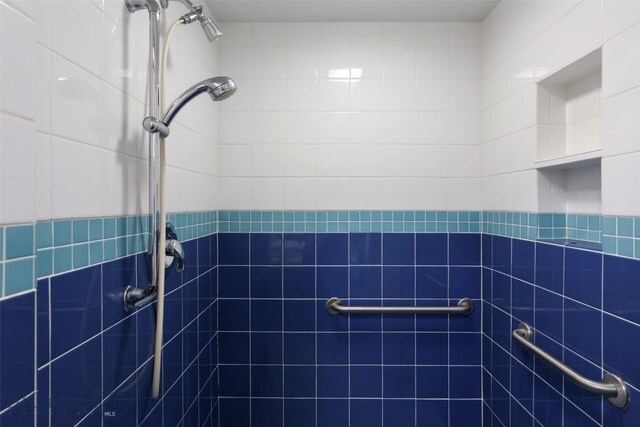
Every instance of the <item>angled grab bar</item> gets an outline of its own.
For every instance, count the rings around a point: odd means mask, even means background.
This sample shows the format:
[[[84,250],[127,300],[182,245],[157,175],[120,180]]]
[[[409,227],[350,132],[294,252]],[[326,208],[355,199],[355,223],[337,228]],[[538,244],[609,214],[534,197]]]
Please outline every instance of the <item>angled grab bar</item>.
[[[629,402],[629,396],[626,384],[617,376],[607,372],[603,377],[602,381],[593,380],[583,376],[531,342],[533,334],[532,328],[527,323],[520,323],[519,327],[512,332],[512,338],[529,351],[543,360],[580,387],[591,392],[606,396],[611,404],[619,408],[625,408]]]
[[[360,306],[344,306],[339,298],[333,297],[326,301],[326,309],[331,314],[362,314],[373,313],[416,314],[452,314],[469,315],[473,312],[474,308],[473,302],[468,298],[461,299],[455,307],[446,306],[440,307],[397,306],[380,307]]]

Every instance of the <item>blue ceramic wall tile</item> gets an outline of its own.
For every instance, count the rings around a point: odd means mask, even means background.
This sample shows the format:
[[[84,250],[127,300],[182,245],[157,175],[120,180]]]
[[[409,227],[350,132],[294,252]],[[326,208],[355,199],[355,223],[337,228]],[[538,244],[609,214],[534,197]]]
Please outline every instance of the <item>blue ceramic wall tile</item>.
[[[417,425],[421,426],[424,425],[429,425],[435,427],[449,427],[448,417],[449,413],[448,402],[447,400],[420,400],[416,402],[417,408]]]
[[[100,401],[102,391],[101,386],[101,339],[97,337],[80,346],[52,363],[51,368],[51,425],[73,425],[94,409]]]
[[[448,350],[449,346],[448,342],[449,336],[447,333],[418,333],[416,336],[416,363],[420,365],[447,365],[449,358]]]
[[[382,335],[375,333],[350,333],[349,338],[350,351],[349,352],[350,362],[352,365],[363,364],[382,364]]]
[[[38,281],[37,286],[37,366],[40,367],[47,363],[50,359],[49,336],[49,330],[50,326],[49,321],[49,279],[43,279]]]
[[[251,362],[253,365],[258,364],[268,365],[277,364],[282,364],[282,333],[258,333],[254,332],[250,334],[251,336]]]
[[[536,284],[554,292],[563,293],[564,247],[542,243],[536,243]]]
[[[636,323],[640,323],[640,312],[637,308],[640,303],[640,289],[637,285],[640,281],[640,261],[605,255],[604,260],[603,293],[603,300],[604,310]]]
[[[250,274],[250,282],[251,280],[250,292],[251,298],[282,298],[282,267],[251,267]]]
[[[602,297],[602,273],[603,257],[601,253],[593,252],[570,248],[565,249],[565,287],[564,292],[569,297],[598,308],[602,307],[601,299]]]
[[[316,358],[316,333],[284,333],[283,363],[287,365],[304,364],[315,364]]]
[[[383,274],[383,282],[382,286],[384,298],[413,298],[415,293],[415,271],[414,267],[384,267],[382,272]]]
[[[450,356],[449,363],[452,365],[481,365],[481,335],[477,333],[455,333],[450,334],[449,347]]]
[[[284,366],[284,397],[295,397],[297,398],[308,397],[314,398],[316,390],[316,368],[313,366]]]
[[[251,305],[251,331],[282,331],[282,312],[283,302],[280,300],[252,300]]]
[[[220,426],[225,426],[250,427],[250,412],[251,403],[250,399],[244,398],[228,398],[220,399],[220,410],[219,414],[220,422]]]
[[[284,330],[289,332],[293,331],[306,332],[312,332],[316,330],[315,319],[316,319],[315,310],[315,302],[312,300],[287,300],[283,302],[284,306]]]
[[[283,254],[283,265],[315,265],[316,256],[315,251],[316,241],[316,235],[309,233],[284,233]]]
[[[513,275],[517,278],[530,283],[534,283],[535,261],[535,243],[525,240],[515,239],[513,240],[512,249]]]
[[[319,267],[316,269],[317,287],[317,298],[328,298],[335,297],[344,298],[348,297],[348,288],[349,270],[345,267]]]
[[[283,298],[315,298],[316,286],[315,267],[283,267]]]
[[[347,400],[325,399],[319,399],[317,402],[317,422],[316,427],[324,427],[347,426],[349,418],[349,409]]]
[[[353,398],[381,398],[383,392],[382,387],[383,381],[382,366],[352,366],[350,369],[350,396]]]
[[[411,399],[385,399],[383,402],[383,425],[388,426],[396,425],[406,427],[412,427],[416,425],[415,411],[416,401]]]
[[[481,243],[479,234],[449,234],[449,265],[480,265],[481,259],[481,250],[480,252]]]
[[[252,399],[251,406],[252,419],[261,420],[260,424],[266,427],[278,427],[282,426],[283,420],[283,399]]]
[[[415,256],[414,251],[415,245],[414,238],[414,234],[408,233],[384,233],[382,242],[383,254],[383,265],[415,265]]]
[[[448,295],[448,291],[449,269],[446,267],[416,267],[416,298],[446,298]]]
[[[376,399],[352,399],[350,402],[350,427],[382,427],[382,400]]]
[[[416,369],[416,386],[417,398],[448,398],[449,392],[449,373],[447,366],[418,366]]]
[[[249,265],[249,235],[241,233],[221,233],[218,238],[219,256],[219,265]]]
[[[349,340],[349,335],[345,333],[317,333],[317,363],[321,365],[323,364],[344,365],[348,364]]]
[[[350,297],[353,298],[380,298],[382,294],[382,271],[381,267],[372,267],[365,266],[361,267],[353,267],[349,269]]]
[[[35,390],[34,377],[36,328],[35,324],[36,302],[34,292],[4,300],[0,302],[0,350],[0,408],[0,412]]]
[[[448,235],[443,233],[416,233],[415,243],[416,245],[416,265],[448,265]]]
[[[326,366],[317,366],[317,396],[320,398],[344,398],[348,397],[349,384],[349,370],[348,366],[326,365]],[[320,400],[319,400],[317,405],[320,405]],[[320,415],[320,407],[318,413]]]
[[[34,395],[31,395],[26,398],[0,415],[0,424],[8,426],[33,427],[34,423],[35,399]]]
[[[315,425],[316,419],[316,399],[284,399],[284,427],[297,427],[301,425]]]
[[[350,263],[353,265],[379,265],[381,262],[381,251],[382,253],[381,237],[381,233],[349,233],[350,243]]]
[[[414,366],[394,366],[386,365],[382,367],[383,373],[383,395],[387,398],[415,398],[415,384],[416,378]]]
[[[492,268],[506,274],[511,274],[512,266],[512,239],[498,236],[493,236],[492,249]]]
[[[450,413],[451,415],[450,420],[451,426],[481,427],[482,425],[482,415],[481,400],[451,400]]]
[[[602,327],[601,312],[585,305],[566,299],[564,301],[564,345],[587,359],[597,363],[601,362],[601,335]]]
[[[536,418],[545,426],[556,427],[562,427],[563,423],[562,417],[558,415],[562,413],[563,400],[561,395],[551,388],[543,381],[537,378],[536,377],[534,387],[534,413],[536,414]]]
[[[526,282],[521,281],[517,279],[513,279],[511,288],[512,292],[511,296],[512,298],[512,315],[520,321],[533,325],[534,321],[534,286]]]
[[[282,233],[263,233],[261,234],[250,234],[250,244],[251,252],[250,261],[251,265],[282,265],[283,237]]]
[[[481,297],[481,271],[480,267],[451,267],[449,271],[449,278],[450,282],[449,289],[449,298],[471,298],[473,299]]]
[[[541,288],[535,288],[535,329],[539,330],[549,336],[562,343],[563,332],[562,330],[563,306],[563,298],[556,294],[547,291]]]
[[[136,352],[136,325],[134,317],[129,317],[105,331],[102,338],[104,347],[103,356],[104,361],[103,380],[103,387],[106,392],[111,392],[134,372],[137,367]]]
[[[349,247],[349,235],[344,233],[322,233],[317,235],[317,265],[347,265],[349,260],[349,255],[348,251]]]
[[[605,369],[619,375],[631,384],[637,388],[640,384],[640,366],[637,362],[640,349],[640,327],[636,325],[610,315],[606,313],[603,317],[603,364]]]

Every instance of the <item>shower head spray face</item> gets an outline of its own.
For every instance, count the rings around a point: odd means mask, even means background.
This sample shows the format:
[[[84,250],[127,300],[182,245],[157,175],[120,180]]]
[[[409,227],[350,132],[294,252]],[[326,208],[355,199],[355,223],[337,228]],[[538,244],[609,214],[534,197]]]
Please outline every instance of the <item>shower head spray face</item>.
[[[212,42],[220,38],[223,34],[222,32],[215,22],[210,18],[204,15],[199,16],[199,20],[203,30],[208,38],[209,42]]]

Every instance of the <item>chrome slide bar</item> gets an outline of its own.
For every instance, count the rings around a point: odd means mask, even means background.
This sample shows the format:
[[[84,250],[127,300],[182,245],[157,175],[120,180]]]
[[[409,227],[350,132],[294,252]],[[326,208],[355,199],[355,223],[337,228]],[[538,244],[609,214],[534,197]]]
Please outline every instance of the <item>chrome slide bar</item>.
[[[461,299],[456,307],[444,306],[440,307],[398,306],[379,307],[359,306],[344,306],[339,298],[333,297],[328,300],[326,304],[327,311],[332,314],[365,314],[369,313],[400,314],[452,314],[469,315],[473,312],[474,308],[473,302],[467,298]]]
[[[536,356],[543,360],[580,387],[591,392],[606,396],[611,404],[619,408],[625,408],[629,403],[629,396],[626,384],[617,376],[610,373],[606,373],[601,381],[593,380],[585,377],[537,346],[532,342],[533,332],[532,328],[526,323],[520,323],[519,327],[512,332],[512,338]]]

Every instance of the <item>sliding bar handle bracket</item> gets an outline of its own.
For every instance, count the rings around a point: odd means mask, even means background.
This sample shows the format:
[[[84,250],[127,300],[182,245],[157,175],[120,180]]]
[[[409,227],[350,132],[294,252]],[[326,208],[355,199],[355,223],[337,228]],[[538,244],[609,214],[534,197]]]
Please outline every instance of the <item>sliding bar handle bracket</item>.
[[[340,298],[333,297],[326,301],[326,308],[329,313],[334,315],[341,314],[420,314],[458,314],[468,316],[474,311],[474,305],[472,300],[468,298],[461,299],[456,306],[452,307],[448,306],[436,307],[400,306],[375,307],[371,306],[343,306]]]
[[[532,342],[533,334],[532,328],[527,324],[522,322],[518,328],[512,332],[512,337],[521,345],[536,356],[543,360],[570,380],[582,388],[591,392],[606,396],[612,405],[619,408],[624,408],[628,406],[629,402],[629,395],[627,387],[623,380],[615,375],[607,372],[603,377],[602,381],[598,381],[587,378],[582,375],[540,348]]]

